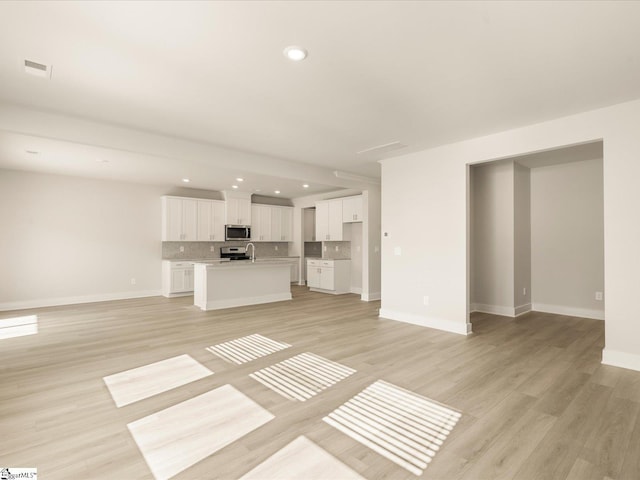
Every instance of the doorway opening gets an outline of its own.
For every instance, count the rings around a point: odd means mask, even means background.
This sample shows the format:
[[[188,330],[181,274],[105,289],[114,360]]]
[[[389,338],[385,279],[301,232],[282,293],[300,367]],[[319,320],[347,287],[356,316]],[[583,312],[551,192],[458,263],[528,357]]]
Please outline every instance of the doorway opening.
[[[534,311],[589,318],[604,319],[604,212],[603,185],[603,141],[598,141],[478,164],[469,166],[469,311],[495,314],[513,317]]]

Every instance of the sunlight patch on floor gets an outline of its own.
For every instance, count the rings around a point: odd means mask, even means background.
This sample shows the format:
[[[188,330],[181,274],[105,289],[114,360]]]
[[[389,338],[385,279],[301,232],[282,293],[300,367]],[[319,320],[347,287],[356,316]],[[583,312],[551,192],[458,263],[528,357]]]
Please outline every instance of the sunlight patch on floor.
[[[167,391],[211,375],[214,373],[188,355],[182,355],[143,366],[104,377],[102,377],[117,407],[121,407],[135,402]]]
[[[379,380],[371,385],[327,416],[323,420],[330,425],[414,474],[420,476],[440,449],[447,437],[461,417],[460,413],[424,397],[386,382]]]
[[[278,342],[258,334],[254,334],[205,348],[207,351],[229,362],[240,365],[285,349],[292,346],[282,342]]]
[[[250,377],[256,380],[272,390],[291,400],[305,401],[356,372],[356,370],[307,352],[293,357],[269,367],[260,370],[251,374]]]
[[[300,436],[243,476],[239,480],[346,480],[366,480],[326,451],[304,436]]]
[[[0,319],[0,340],[36,334],[38,333],[38,324],[37,315],[28,315],[30,316],[25,316],[2,319]]]
[[[275,418],[272,414],[230,385],[225,385],[128,424],[127,426],[153,474],[157,480],[169,479],[191,466]]]

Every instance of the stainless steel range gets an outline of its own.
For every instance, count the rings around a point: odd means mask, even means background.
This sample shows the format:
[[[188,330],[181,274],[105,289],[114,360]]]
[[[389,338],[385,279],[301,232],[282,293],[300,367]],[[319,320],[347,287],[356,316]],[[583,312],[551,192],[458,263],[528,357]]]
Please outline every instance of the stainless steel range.
[[[221,258],[228,259],[232,261],[237,260],[249,260],[250,256],[246,254],[245,247],[221,247]]]

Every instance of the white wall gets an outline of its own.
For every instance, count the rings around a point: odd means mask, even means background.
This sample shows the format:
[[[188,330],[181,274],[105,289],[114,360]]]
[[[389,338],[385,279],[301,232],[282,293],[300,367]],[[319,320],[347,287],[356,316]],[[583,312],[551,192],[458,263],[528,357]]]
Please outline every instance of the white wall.
[[[514,297],[513,302],[515,315],[531,310],[531,297],[532,293],[531,282],[532,255],[531,248],[531,205],[530,170],[526,167],[514,162]]]
[[[597,159],[535,168],[531,168],[531,229],[532,287],[534,310],[597,318],[604,318],[604,303],[595,299],[595,291],[604,292],[604,233],[602,160]]]
[[[143,296],[161,294],[161,217],[160,196],[164,193],[160,187],[84,179],[71,177],[0,170],[0,217],[2,224],[0,239],[0,310]],[[131,278],[136,278],[136,285],[131,284]]]
[[[633,221],[640,203],[640,191],[637,187],[637,180],[640,176],[640,136],[636,133],[640,120],[640,101],[634,101],[487,136],[438,147],[382,161],[382,230],[390,235],[382,239],[382,316],[461,333],[468,332],[467,263],[467,165],[600,140],[604,141],[605,284],[607,288],[605,311],[606,346],[603,355],[603,362],[640,370],[640,321],[636,321],[636,295],[640,288],[640,256],[636,253],[640,240],[640,222]],[[394,255],[394,247],[400,247],[401,256]],[[429,295],[429,306],[422,303],[425,295]],[[412,226],[412,235],[406,235],[407,225]]]
[[[472,299],[473,309],[486,312],[512,316],[514,309],[514,165],[512,161],[502,161],[479,166],[472,168],[473,182],[472,254],[474,275],[472,280],[473,290]]]

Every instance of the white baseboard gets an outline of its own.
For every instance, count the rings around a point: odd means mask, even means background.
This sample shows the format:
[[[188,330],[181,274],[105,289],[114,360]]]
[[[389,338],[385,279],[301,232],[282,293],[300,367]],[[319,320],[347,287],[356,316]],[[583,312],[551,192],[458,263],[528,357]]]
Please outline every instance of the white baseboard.
[[[532,310],[538,312],[548,313],[593,319],[604,320],[605,318],[603,310],[598,310],[586,309],[564,306],[544,304],[537,303],[533,303]]]
[[[624,352],[617,351],[605,348],[602,353],[602,364],[634,370],[640,371],[640,355]]]
[[[122,300],[157,296],[161,296],[161,290],[151,290],[147,291],[139,291],[92,295],[69,297],[63,297],[12,302],[0,303],[0,311],[22,310],[27,309],[89,303],[118,300]]]
[[[368,293],[364,292],[361,296],[361,300],[364,301],[373,301],[380,300],[381,298],[381,292],[376,292]]]
[[[253,297],[245,297],[234,299],[227,299],[207,302],[201,310],[212,310],[230,308],[235,307],[252,305],[268,303],[291,300],[292,299],[291,292],[282,293],[262,295]]]
[[[350,293],[357,294],[361,294],[362,292],[362,288],[360,287],[351,287],[350,289]]]
[[[532,311],[532,303],[527,303],[529,304],[525,304],[515,307],[514,312],[516,317]]]
[[[511,317],[515,317],[515,309],[512,307],[495,305],[483,304],[476,303],[471,305],[471,311],[492,314]]]
[[[465,335],[472,333],[471,327],[471,323],[460,323],[447,320],[430,317],[381,308],[379,314],[381,318],[389,319],[417,325],[425,327],[437,329],[458,334]]]

